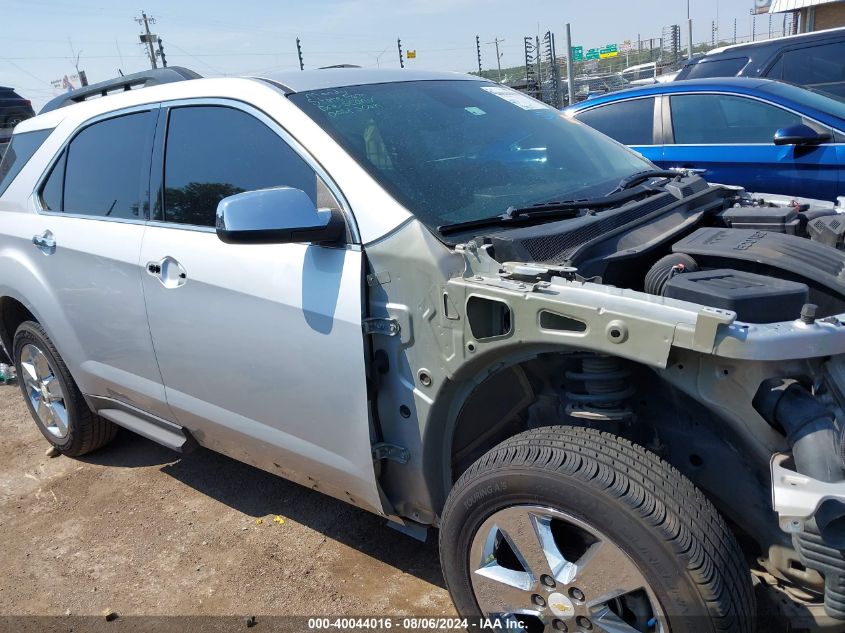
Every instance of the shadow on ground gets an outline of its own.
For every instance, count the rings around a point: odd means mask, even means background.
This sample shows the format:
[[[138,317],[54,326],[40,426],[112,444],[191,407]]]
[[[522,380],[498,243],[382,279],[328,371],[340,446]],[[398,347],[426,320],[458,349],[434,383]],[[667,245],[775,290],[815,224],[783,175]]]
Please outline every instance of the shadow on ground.
[[[201,493],[246,515],[257,518],[277,514],[323,534],[328,538],[339,542],[438,587],[445,588],[439,565],[436,530],[430,530],[427,542],[423,544],[388,527],[385,520],[373,514],[217,453],[201,448],[187,455],[181,455],[137,435],[121,430],[114,442],[96,452],[78,459],[84,462],[106,466],[129,468],[161,466],[161,471]]]

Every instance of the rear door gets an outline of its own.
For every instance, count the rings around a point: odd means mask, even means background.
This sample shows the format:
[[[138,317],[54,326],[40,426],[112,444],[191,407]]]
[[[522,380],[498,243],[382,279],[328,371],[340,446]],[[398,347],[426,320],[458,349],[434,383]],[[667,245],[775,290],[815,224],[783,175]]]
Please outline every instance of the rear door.
[[[305,191],[319,207],[341,206],[314,164],[303,157],[290,137],[265,115],[235,101],[172,103],[159,126],[167,133],[164,155],[154,160],[154,175],[163,182],[155,203],[154,221],[146,228],[141,259],[148,271],[142,276],[150,328],[169,403],[180,424],[190,430],[201,444],[262,468],[370,509],[381,510],[373,469],[362,326],[363,255],[359,246],[327,246],[309,243],[240,245],[223,243],[214,232],[216,207],[222,198],[241,192],[286,185]]]
[[[83,393],[123,403],[164,418],[170,418],[146,320],[146,311],[141,290],[141,272],[138,265],[147,209],[142,200],[147,198],[150,158],[157,117],[157,106],[145,106],[94,120],[75,133],[51,165],[37,195],[38,213],[20,215],[16,228],[21,251],[29,254],[27,265],[34,269],[53,295],[55,313],[42,315],[49,333],[73,372],[74,377]]]
[[[574,113],[574,118],[587,124],[621,143],[629,146],[649,160],[659,165],[663,159],[660,141],[661,130],[659,126],[661,119],[656,109],[656,97],[641,97],[610,103]]]
[[[798,114],[765,101],[743,96],[711,93],[675,94],[669,97],[667,142],[664,148],[664,165],[668,168],[686,168],[696,170],[710,182],[742,186],[750,191],[802,196],[831,200],[836,197],[841,163],[836,144],[826,144],[810,147],[776,146],[773,142],[774,133],[781,128],[802,123],[808,124],[822,131],[826,129]]]

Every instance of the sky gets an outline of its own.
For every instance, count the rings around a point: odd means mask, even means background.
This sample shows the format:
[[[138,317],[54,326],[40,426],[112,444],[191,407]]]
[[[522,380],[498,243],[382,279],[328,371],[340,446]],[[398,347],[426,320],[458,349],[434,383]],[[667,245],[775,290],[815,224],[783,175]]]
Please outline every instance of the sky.
[[[573,45],[588,48],[642,38],[660,37],[664,25],[682,25],[682,43],[686,43],[687,0],[310,0],[269,2],[257,0],[134,0],[3,0],[3,34],[0,38],[0,85],[12,86],[38,107],[60,92],[51,86],[51,81],[75,73],[75,54],[91,83],[117,76],[120,68],[126,75],[150,67],[138,38],[142,28],[134,21],[143,11],[157,20],[151,29],[162,39],[168,65],[183,65],[207,76],[268,74],[277,71],[298,70],[296,38],[300,36],[306,69],[341,63],[373,67],[398,67],[397,37],[402,39],[403,49],[417,51],[416,59],[406,60],[406,68],[472,71],[477,69],[475,35],[481,38],[483,68],[496,68],[494,38],[499,38],[502,67],[520,65],[523,60],[523,36],[554,31],[559,55],[565,48],[565,22],[571,22]],[[735,18],[739,37],[751,33],[750,0],[689,0],[695,42],[710,40],[711,21],[718,19],[722,38],[732,38]],[[768,17],[758,18],[757,31],[768,29]]]

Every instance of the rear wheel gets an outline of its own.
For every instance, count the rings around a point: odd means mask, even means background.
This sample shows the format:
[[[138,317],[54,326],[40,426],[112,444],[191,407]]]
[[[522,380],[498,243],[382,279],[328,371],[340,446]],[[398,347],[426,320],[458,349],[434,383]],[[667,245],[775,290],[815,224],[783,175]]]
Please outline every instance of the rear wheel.
[[[71,456],[79,456],[94,450],[109,442],[116,435],[116,426],[91,412],[58,352],[41,326],[37,322],[27,321],[19,327],[14,337],[13,354],[19,383],[30,412],[40,431],[51,444],[64,454]]]
[[[448,587],[460,614],[469,617],[496,617],[522,623],[515,627],[535,631],[638,633],[752,631],[754,605],[749,572],[737,543],[712,505],[686,478],[656,456],[618,437],[591,429],[558,426],[530,431],[508,439],[482,457],[457,481],[444,510],[440,536],[441,560]]]

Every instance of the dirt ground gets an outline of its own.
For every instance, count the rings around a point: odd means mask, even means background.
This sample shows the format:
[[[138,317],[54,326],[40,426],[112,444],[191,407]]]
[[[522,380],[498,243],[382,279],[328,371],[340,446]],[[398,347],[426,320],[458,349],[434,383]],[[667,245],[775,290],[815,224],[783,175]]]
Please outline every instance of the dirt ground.
[[[441,578],[435,532],[424,545],[387,527],[381,518],[204,449],[183,457],[124,430],[111,445],[80,459],[46,457],[48,445],[31,420],[17,385],[0,387],[0,617],[31,615],[100,615],[105,609],[128,615],[261,615],[451,615],[455,614]]]

